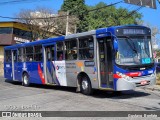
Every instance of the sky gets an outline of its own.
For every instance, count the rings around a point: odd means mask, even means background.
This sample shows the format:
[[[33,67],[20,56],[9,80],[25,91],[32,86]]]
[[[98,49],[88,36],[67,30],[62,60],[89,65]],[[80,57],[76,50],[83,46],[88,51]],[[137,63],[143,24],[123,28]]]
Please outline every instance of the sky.
[[[56,11],[59,10],[63,2],[63,0],[26,0],[31,2],[24,2],[25,0],[19,0],[23,2],[15,3],[3,4],[1,3],[3,2],[10,1],[14,1],[12,0],[0,0],[0,16],[11,17],[15,17],[15,15],[23,9],[33,9],[37,7],[38,6],[42,6],[46,7],[51,8]],[[157,1],[157,9],[153,9],[144,7],[144,8],[139,11],[143,16],[142,20],[146,23],[148,23],[152,25],[153,26],[158,26],[156,27],[160,28],[160,5]],[[108,4],[114,3],[119,1],[121,0],[85,0],[86,4],[92,6],[100,2],[104,2]],[[120,7],[128,8],[129,10],[133,10],[139,7],[137,7],[137,6],[124,3],[121,3],[115,6]],[[11,19],[6,19],[0,18],[0,21],[14,21]]]
[[[23,2],[25,1],[17,3],[2,4],[1,2],[10,1],[14,1],[12,0],[1,0],[0,2],[0,16],[15,17],[15,15],[23,9],[33,9],[37,7],[38,6],[42,6],[51,8],[56,11],[59,10],[63,2],[63,0],[26,0],[27,1],[31,1],[29,2]],[[139,11],[139,12],[143,14],[143,18],[142,18],[146,23],[150,23],[151,25],[156,26],[160,28],[160,5],[157,1],[157,8],[156,10],[154,9],[144,7],[144,8]],[[89,5],[94,5],[102,1],[102,2],[109,4],[120,1],[121,0],[85,0],[86,4]],[[134,5],[130,5],[125,3],[121,3],[116,6],[118,7],[124,7],[132,10],[138,8],[138,7]],[[11,19],[4,19],[0,18],[0,21],[14,21]]]

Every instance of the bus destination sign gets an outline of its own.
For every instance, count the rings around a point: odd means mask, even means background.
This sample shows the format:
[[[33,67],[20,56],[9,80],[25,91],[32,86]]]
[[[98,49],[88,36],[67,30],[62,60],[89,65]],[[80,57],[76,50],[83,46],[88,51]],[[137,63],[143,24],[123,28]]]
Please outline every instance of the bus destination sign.
[[[136,28],[138,27],[126,27],[124,28],[120,28],[116,29],[115,34],[118,36],[124,36],[133,35],[131,36],[140,35],[140,36],[143,35],[141,36],[146,35],[150,36],[151,34],[151,30],[148,28],[142,27]]]
[[[145,34],[145,33],[144,29],[123,29],[123,34],[127,35],[128,34]]]

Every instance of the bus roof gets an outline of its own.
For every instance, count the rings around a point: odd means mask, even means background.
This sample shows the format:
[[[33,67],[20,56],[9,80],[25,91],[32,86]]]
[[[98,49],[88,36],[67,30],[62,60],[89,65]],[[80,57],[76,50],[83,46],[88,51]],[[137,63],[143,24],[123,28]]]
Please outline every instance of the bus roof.
[[[114,26],[106,28],[109,30],[112,29],[114,30],[120,28],[124,28],[131,27],[135,27],[148,28],[148,27],[140,25],[135,25],[131,24],[133,25],[128,25],[118,26]]]
[[[100,35],[103,34],[107,35],[105,34],[109,35],[114,34],[114,31],[119,28],[128,27],[137,27],[148,28],[148,27],[137,25],[126,25],[122,26],[114,26],[106,28],[99,28],[99,29],[86,32],[81,33],[71,34],[66,36],[62,36],[53,38],[45,39],[32,42],[27,43],[19,44],[14,45],[5,47],[4,49],[12,49],[16,48],[29,46],[43,44],[48,43],[52,43],[58,41],[64,41],[66,39],[76,38],[79,37],[92,35],[96,34],[97,38],[99,34]],[[107,34],[108,31],[110,34]]]
[[[61,37],[50,38],[36,41],[27,43],[19,44],[14,45],[10,46],[7,46],[3,48],[5,49],[12,49],[16,48],[29,46],[43,44],[48,43],[52,43],[56,41],[64,41],[64,36],[59,36]]]
[[[100,28],[95,30],[87,31],[89,32],[84,32],[80,33],[72,34],[65,36],[65,39],[75,38],[78,37],[91,35],[98,34],[102,34],[107,32],[111,32],[114,33],[114,30],[119,28],[128,27],[138,27],[147,28],[147,27],[139,25],[124,25],[122,26],[115,26],[104,28]]]

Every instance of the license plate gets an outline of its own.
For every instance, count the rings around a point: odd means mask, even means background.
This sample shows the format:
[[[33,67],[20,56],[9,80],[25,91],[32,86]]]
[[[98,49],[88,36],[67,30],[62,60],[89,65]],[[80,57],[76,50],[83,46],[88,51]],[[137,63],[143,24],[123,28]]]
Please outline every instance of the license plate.
[[[143,85],[147,84],[147,81],[145,80],[143,81],[141,81],[141,85]]]

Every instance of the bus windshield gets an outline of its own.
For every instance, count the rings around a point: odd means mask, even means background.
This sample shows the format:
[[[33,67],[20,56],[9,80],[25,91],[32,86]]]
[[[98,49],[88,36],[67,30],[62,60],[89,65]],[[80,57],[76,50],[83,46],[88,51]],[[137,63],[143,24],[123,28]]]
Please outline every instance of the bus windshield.
[[[141,37],[137,38],[133,37],[124,37],[122,38],[118,38],[118,50],[115,57],[115,60],[118,65],[140,65],[153,63],[153,58],[151,46],[151,38],[149,37]]]

